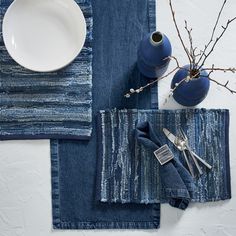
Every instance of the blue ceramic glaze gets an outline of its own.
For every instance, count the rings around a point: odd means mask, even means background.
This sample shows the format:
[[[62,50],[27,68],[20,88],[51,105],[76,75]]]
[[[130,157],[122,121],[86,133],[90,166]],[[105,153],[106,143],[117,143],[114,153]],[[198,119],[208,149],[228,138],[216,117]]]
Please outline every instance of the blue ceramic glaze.
[[[208,78],[207,79],[208,74],[203,68],[200,72],[200,76],[197,78],[187,81],[182,82],[176,89],[173,94],[174,99],[180,104],[186,106],[195,106],[203,101],[207,95],[208,92],[210,87],[210,82]],[[171,86],[172,90],[174,88],[176,83],[178,83],[189,75],[189,71],[188,70],[190,66],[188,65],[187,65],[182,68],[184,69],[179,69],[174,76],[173,80],[172,81]]]
[[[142,41],[141,40],[140,45],[138,51],[138,59],[137,63],[139,69],[142,74],[149,78],[154,78],[162,76],[166,71],[170,60],[165,58],[170,57],[172,52],[172,48],[169,40],[166,35],[162,34],[162,33],[157,31],[146,35]]]

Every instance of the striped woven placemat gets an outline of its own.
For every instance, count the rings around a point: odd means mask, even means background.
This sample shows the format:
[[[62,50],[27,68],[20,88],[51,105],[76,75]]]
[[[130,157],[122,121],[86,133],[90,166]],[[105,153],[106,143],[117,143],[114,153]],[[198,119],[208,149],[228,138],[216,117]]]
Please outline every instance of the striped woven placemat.
[[[92,106],[92,33],[93,24],[91,0],[75,0],[80,7],[85,17],[87,26],[87,34],[84,46],[77,58],[68,66],[56,72],[44,73],[33,72],[26,69],[17,64],[9,55],[4,45],[2,33],[2,23],[3,17],[12,0],[0,0],[0,139],[64,138],[87,139],[91,136]]]

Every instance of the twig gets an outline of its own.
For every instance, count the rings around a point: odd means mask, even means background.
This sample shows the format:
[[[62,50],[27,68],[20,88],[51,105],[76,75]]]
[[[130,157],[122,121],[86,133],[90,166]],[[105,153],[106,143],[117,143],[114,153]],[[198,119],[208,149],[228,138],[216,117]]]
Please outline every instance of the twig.
[[[191,32],[192,34],[192,28],[190,29],[188,28],[188,24],[186,20],[185,21],[185,28],[187,32],[189,40],[190,46],[190,51],[189,49],[190,53],[190,58],[191,56],[193,66],[195,65],[195,61],[196,57],[195,52],[197,48],[195,47],[194,49],[193,44],[193,40]]]
[[[135,89],[131,88],[129,92],[128,92],[124,95],[127,99],[128,98],[133,94],[135,93],[139,93],[141,92],[146,88],[158,82],[164,78],[168,77],[170,75],[176,71],[176,70],[180,68],[178,66],[176,67],[171,71],[165,75],[149,83],[144,86],[140,87],[137,89]]]
[[[197,49],[197,48],[196,46],[193,50],[193,52],[196,58],[201,55],[200,51],[198,54],[195,53]]]
[[[228,87],[229,81],[228,81],[224,84],[217,81],[213,79],[208,76],[209,80],[213,82],[222,87],[223,87],[233,94],[236,94],[236,90],[234,90]]]
[[[204,55],[205,57],[206,55],[206,51],[211,43],[213,42],[213,40],[216,29],[217,26],[223,10],[227,1],[228,0],[224,0],[224,1],[219,12],[214,26],[213,29],[210,40],[209,41],[202,52],[202,53],[197,63],[196,64],[198,65],[202,59]]]
[[[185,81],[188,81],[190,79],[187,75],[187,77],[183,78],[180,82],[176,83],[174,88],[172,90],[171,88],[172,95],[173,93],[177,88],[179,86]]]
[[[176,63],[176,67],[168,73],[163,76],[152,81],[143,86],[136,89],[131,88],[124,96],[128,98],[133,94],[142,92],[146,88],[151,86],[161,80],[167,77],[173,73],[178,69],[188,70],[188,75],[183,79],[179,82],[175,84],[175,87],[171,91],[172,94],[184,81],[188,81],[198,77],[200,75],[202,77],[206,77],[213,82],[225,88],[232,93],[236,93],[236,91],[228,87],[229,80],[224,84],[217,81],[211,78],[210,76],[213,72],[218,71],[225,72],[229,72],[236,73],[236,68],[234,67],[225,68],[215,67],[214,64],[210,67],[206,68],[203,68],[206,60],[213,51],[216,45],[222,37],[232,21],[236,20],[236,17],[228,20],[225,26],[222,26],[223,29],[219,36],[214,40],[215,33],[221,16],[227,0],[224,0],[220,10],[217,17],[214,27],[212,31],[211,37],[209,41],[205,46],[204,50],[200,50],[200,52],[196,54],[197,47],[193,47],[192,28],[188,28],[188,24],[185,20],[185,28],[188,34],[189,41],[190,45],[189,49],[186,47],[182,38],[176,21],[175,14],[172,4],[172,0],[169,0],[170,10],[171,8],[172,17],[178,36],[186,54],[189,60],[189,64],[190,64],[189,68],[181,67],[176,57],[172,56],[167,57],[166,59],[173,59]],[[201,75],[201,70],[207,71],[208,75]],[[212,42],[214,42],[209,51],[208,49]],[[199,58],[197,61],[197,56]],[[200,62],[202,64],[199,66]]]
[[[236,72],[236,68],[217,68],[213,67],[211,68],[204,68],[205,71],[214,71],[212,70],[216,71],[229,72],[235,73]]]
[[[230,24],[231,23],[235,20],[236,20],[236,17],[233,18],[228,20],[226,24],[226,26],[222,26],[223,30],[219,36],[220,37],[217,37],[211,49],[205,56],[203,60],[203,61],[199,67],[199,68],[203,68],[202,67],[205,63],[206,60],[213,51],[215,47],[218,42],[222,37]]]
[[[199,72],[195,73],[194,75],[190,76],[189,75],[183,79],[179,82],[175,84],[175,87],[171,90],[172,94],[177,88],[179,86],[185,81],[189,81],[199,75]]]
[[[228,81],[224,84],[219,82],[216,80],[211,78],[210,76],[213,72],[218,71],[222,71],[224,72],[229,71],[233,73],[235,73],[236,69],[234,68],[229,68],[225,69],[221,68],[215,68],[214,65],[214,63],[211,68],[204,68],[205,71],[209,71],[207,70],[211,71],[207,74],[209,75],[203,76],[205,75],[201,76],[204,77],[208,78],[211,81],[215,83],[220,86],[225,88],[233,94],[236,93],[236,90],[234,90],[228,87],[229,81]]]
[[[170,0],[169,1],[169,3],[171,11],[172,17],[177,33],[183,47],[189,60],[190,66],[192,65],[192,62],[189,52],[184,43],[179,30],[175,17],[175,13],[172,5],[172,1]]]
[[[124,95],[127,99],[128,98],[133,94],[135,93],[139,93],[141,92],[146,88],[153,85],[154,84],[167,77],[173,73],[178,69],[185,69],[187,68],[180,67],[180,65],[176,57],[174,56],[169,56],[163,60],[166,60],[171,59],[175,60],[176,64],[176,67],[168,73],[159,78],[158,78],[155,80],[149,83],[144,86],[140,87],[138,89],[134,89],[132,88]]]
[[[177,67],[180,68],[180,65],[176,57],[174,56],[168,56],[168,59],[172,59],[175,60],[176,64]]]
[[[172,96],[173,96],[174,91],[176,90],[178,86],[182,84],[183,82],[187,80],[187,77],[186,77],[184,78],[180,81],[181,82],[176,83],[174,88],[170,90],[168,97],[165,99],[165,103],[169,100],[167,99],[171,97]]]

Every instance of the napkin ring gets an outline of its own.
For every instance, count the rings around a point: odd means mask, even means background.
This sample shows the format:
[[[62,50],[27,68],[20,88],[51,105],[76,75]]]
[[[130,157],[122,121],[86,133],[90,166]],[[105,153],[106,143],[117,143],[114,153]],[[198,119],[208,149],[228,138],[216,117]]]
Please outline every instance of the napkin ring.
[[[166,144],[162,146],[158,149],[154,151],[154,154],[157,159],[161,165],[163,165],[168,162],[172,160],[174,157],[173,153],[172,152],[168,146],[167,144]]]

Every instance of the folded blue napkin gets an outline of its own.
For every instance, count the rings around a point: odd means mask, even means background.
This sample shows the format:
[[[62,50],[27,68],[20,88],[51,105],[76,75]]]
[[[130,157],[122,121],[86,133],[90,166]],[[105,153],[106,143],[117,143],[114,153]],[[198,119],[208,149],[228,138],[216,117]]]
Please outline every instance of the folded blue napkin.
[[[177,208],[183,209],[183,210],[187,208],[192,197],[193,193],[195,189],[194,180],[184,166],[180,162],[178,159],[175,158],[162,165],[159,165],[159,172],[163,190],[167,199],[168,199],[170,205]],[[153,153],[149,158],[155,158],[154,152],[162,146],[161,142],[158,137],[151,124],[147,121],[145,122],[141,122],[136,125],[135,136],[139,144],[143,145],[145,148]]]
[[[30,71],[17,64],[9,55],[4,45],[2,31],[2,22],[4,15],[12,0],[0,0],[0,139],[18,139],[51,138],[62,138],[89,139],[92,131],[92,34],[93,24],[91,0],[76,0],[84,14],[87,26],[87,31],[86,40],[83,49],[75,60],[68,66],[58,71],[47,73],[42,73]]]
[[[125,92],[132,87],[136,88],[142,84],[146,84],[149,81],[141,75],[137,69],[136,65],[137,55],[137,49],[141,38],[149,32],[155,30],[155,0],[136,0],[128,1],[124,0],[120,1],[114,0],[92,0],[93,8],[93,21],[94,19],[93,31],[93,115],[96,116],[97,112],[102,109],[118,107],[122,108],[126,107],[131,108],[146,108],[157,107],[157,86],[154,86],[152,90],[147,89],[139,95],[135,95],[128,99],[124,97]],[[51,140],[52,193],[53,219],[53,227],[57,229],[122,229],[155,229],[159,227],[160,217],[160,204],[112,204],[102,203],[95,200],[96,184],[96,174],[98,162],[97,156],[96,119],[93,119],[93,133],[90,141],[72,140]]]
[[[179,127],[183,128],[189,138],[189,145],[195,152],[212,166],[212,170],[209,170],[202,166],[203,174],[193,182],[196,188],[190,195],[193,202],[205,202],[222,200],[231,198],[229,155],[229,110],[213,109],[209,110],[203,109],[169,110],[137,110],[135,109],[123,110],[112,109],[99,111],[97,124],[98,132],[98,136],[97,199],[102,202],[131,203],[149,203],[170,202],[170,196],[176,197],[173,191],[166,191],[168,185],[168,179],[162,177],[168,175],[169,171],[165,172],[166,169],[161,168],[157,159],[153,157],[153,149],[161,144],[167,144],[174,155],[174,160],[171,164],[176,168],[176,163],[181,163],[185,165],[183,154],[167,139],[163,132],[163,127],[176,134]],[[189,193],[188,184],[183,181],[186,186],[183,195],[189,199],[187,192]],[[136,136],[142,134],[147,139],[141,139],[142,135],[135,139],[135,129],[136,131]],[[136,128],[136,121],[140,124],[145,124],[143,129],[141,125]],[[153,148],[147,148],[147,142]],[[182,175],[177,178],[185,179]],[[177,187],[182,189],[184,185]]]

